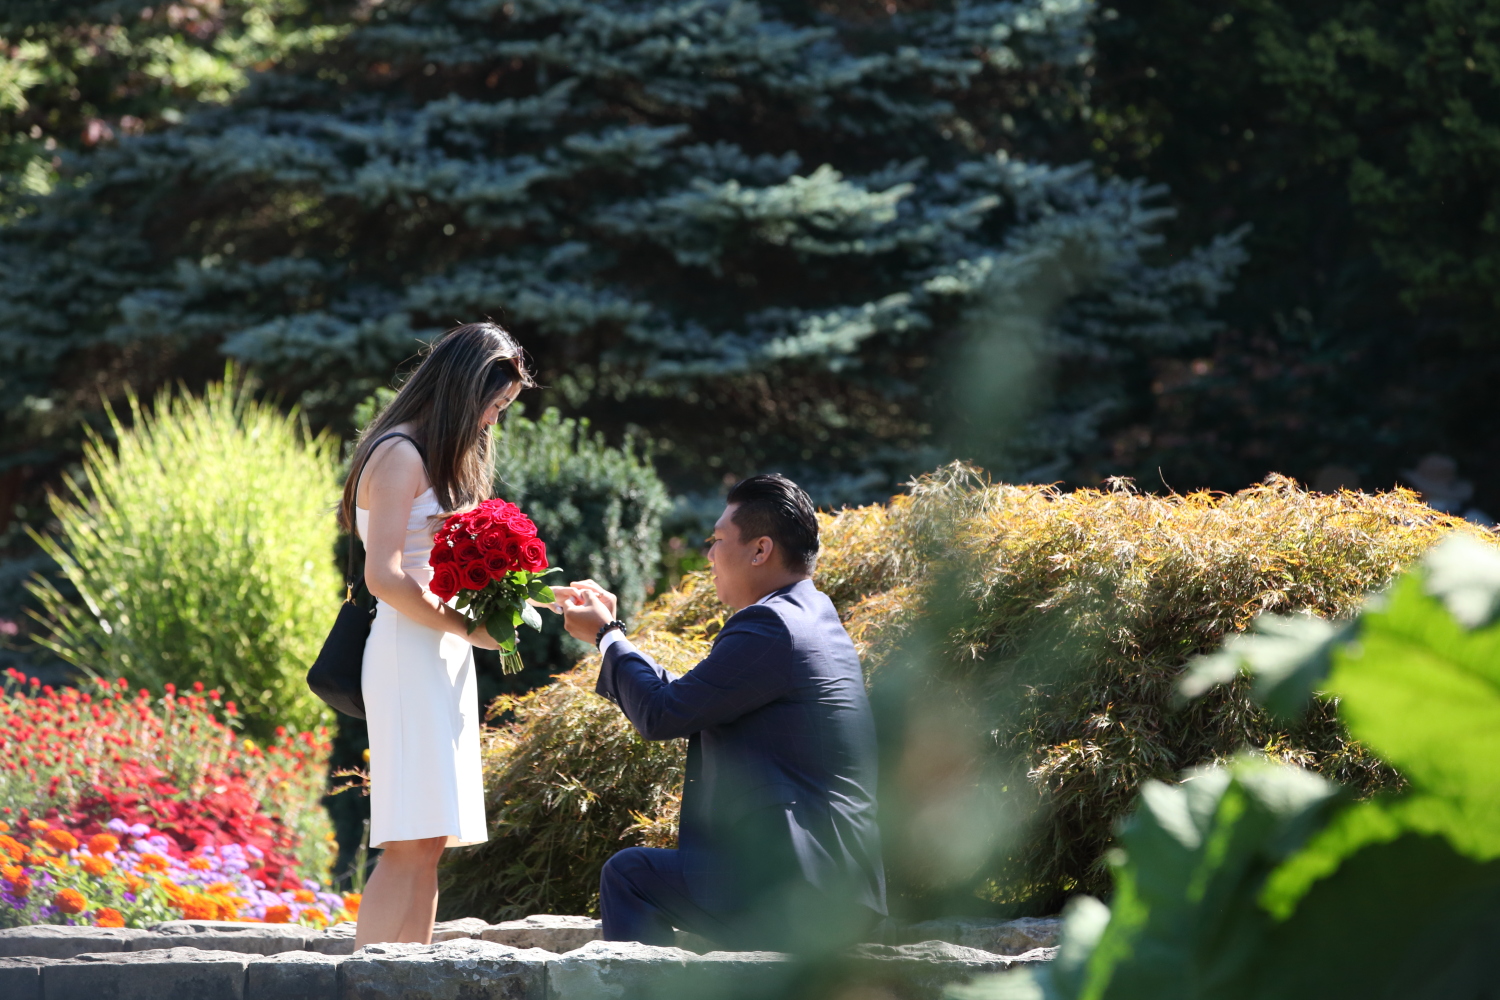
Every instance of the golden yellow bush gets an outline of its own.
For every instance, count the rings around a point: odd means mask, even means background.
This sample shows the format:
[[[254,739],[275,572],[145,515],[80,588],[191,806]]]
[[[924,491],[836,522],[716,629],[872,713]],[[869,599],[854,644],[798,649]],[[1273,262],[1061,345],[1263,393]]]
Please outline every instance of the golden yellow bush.
[[[1022,833],[964,874],[965,891],[1032,910],[1054,910],[1071,891],[1107,891],[1101,860],[1113,826],[1141,783],[1250,747],[1319,770],[1365,793],[1400,781],[1344,735],[1325,705],[1292,729],[1274,727],[1235,684],[1180,708],[1171,695],[1184,662],[1265,611],[1346,616],[1447,531],[1487,532],[1429,509],[1410,492],[1314,494],[1279,476],[1239,493],[1153,496],[1117,481],[1105,489],[1062,492],[1049,487],[992,485],[976,470],[956,464],[921,479],[891,503],[821,515],[823,546],[816,581],[840,609],[877,695],[888,668],[963,708],[988,734],[975,752],[1011,791],[1011,807],[1033,817]],[[494,918],[537,911],[575,912],[596,902],[598,869],[611,852],[632,843],[669,843],[675,817],[681,748],[641,741],[613,707],[591,693],[597,661],[591,657],[553,686],[508,703],[518,721],[486,745],[494,840],[452,864],[447,911]],[[686,671],[705,654],[728,612],[700,573],[650,604],[632,638],[673,671]],[[901,809],[913,800],[900,763],[885,778],[885,813],[893,891],[918,897],[932,889],[922,863],[924,828],[902,829]]]

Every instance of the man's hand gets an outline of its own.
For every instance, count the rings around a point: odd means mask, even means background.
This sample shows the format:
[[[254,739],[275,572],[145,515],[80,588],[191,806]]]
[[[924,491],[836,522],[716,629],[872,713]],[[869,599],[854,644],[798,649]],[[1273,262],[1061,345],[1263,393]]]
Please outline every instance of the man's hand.
[[[608,611],[610,620],[617,616],[617,597],[591,579],[581,581],[570,582],[569,588],[574,594],[592,592],[597,595],[600,601],[604,604]]]
[[[580,641],[590,645],[594,644],[599,629],[614,618],[614,605],[612,594],[609,606],[605,604],[595,590],[581,587],[575,584],[577,592],[571,600],[563,604],[565,627],[569,634]]]

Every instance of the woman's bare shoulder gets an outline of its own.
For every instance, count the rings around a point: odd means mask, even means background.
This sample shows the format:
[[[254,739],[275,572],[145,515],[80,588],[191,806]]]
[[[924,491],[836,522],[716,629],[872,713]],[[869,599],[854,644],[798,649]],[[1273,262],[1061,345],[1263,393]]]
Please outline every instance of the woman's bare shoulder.
[[[365,483],[374,482],[394,486],[405,482],[424,489],[428,486],[424,460],[413,442],[403,437],[392,437],[377,444],[368,457],[365,468]],[[393,431],[411,432],[405,425],[398,425]]]

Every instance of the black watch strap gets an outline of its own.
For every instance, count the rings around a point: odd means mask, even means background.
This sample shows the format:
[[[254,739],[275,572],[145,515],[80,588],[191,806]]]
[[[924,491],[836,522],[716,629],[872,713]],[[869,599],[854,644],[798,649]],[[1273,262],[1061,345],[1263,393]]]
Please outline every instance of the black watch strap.
[[[626,628],[625,622],[618,620],[612,620],[601,627],[596,634],[595,645],[598,645],[610,630],[618,629],[623,633]]]

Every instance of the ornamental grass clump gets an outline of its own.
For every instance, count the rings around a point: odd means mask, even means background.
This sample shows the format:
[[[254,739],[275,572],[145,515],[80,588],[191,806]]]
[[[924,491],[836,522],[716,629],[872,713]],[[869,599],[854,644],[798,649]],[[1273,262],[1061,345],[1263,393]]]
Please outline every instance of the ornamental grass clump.
[[[246,731],[265,738],[280,724],[306,730],[318,724],[326,714],[303,680],[343,596],[333,562],[334,440],[309,434],[297,416],[255,401],[229,371],[223,384],[211,385],[201,397],[163,392],[149,413],[131,396],[129,427],[110,411],[113,445],[92,431],[85,449],[82,481],[69,481],[70,499],[54,497],[51,505],[59,526],[57,536],[34,536],[78,598],[40,577],[29,588],[43,606],[41,643],[85,673],[128,680],[161,693],[170,682],[181,688],[200,679],[239,703]]]
[[[823,543],[816,581],[833,599],[862,656],[880,720],[883,759],[882,816],[894,908],[914,917],[965,900],[1054,913],[1068,894],[1109,890],[1103,857],[1141,782],[1230,756],[1245,746],[1317,770],[1365,794],[1400,784],[1399,776],[1347,736],[1328,704],[1317,704],[1297,724],[1277,725],[1250,700],[1243,684],[1227,686],[1185,707],[1174,702],[1174,686],[1186,662],[1267,611],[1347,617],[1447,532],[1485,532],[1427,508],[1411,492],[1311,494],[1282,476],[1237,494],[1146,495],[1119,481],[1097,491],[991,484],[975,469],[955,465],[919,480],[888,504],[820,515]],[[613,850],[652,839],[670,844],[681,747],[644,743],[592,688],[598,660],[591,657],[558,685],[511,704],[519,721],[485,749],[493,817],[524,817],[526,844],[568,844],[569,850],[525,850],[500,838],[461,862],[466,879],[481,870],[514,913],[551,901],[592,899],[600,866]],[[655,600],[634,626],[632,638],[672,670],[686,670],[705,654],[726,613],[704,573]],[[589,736],[555,761],[548,752],[576,730]]]

